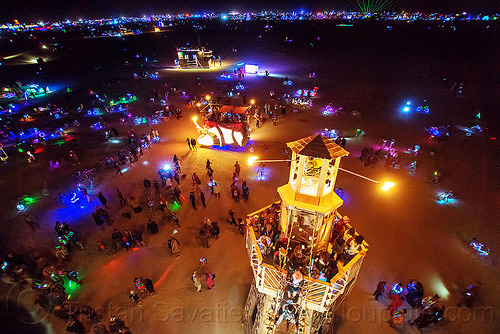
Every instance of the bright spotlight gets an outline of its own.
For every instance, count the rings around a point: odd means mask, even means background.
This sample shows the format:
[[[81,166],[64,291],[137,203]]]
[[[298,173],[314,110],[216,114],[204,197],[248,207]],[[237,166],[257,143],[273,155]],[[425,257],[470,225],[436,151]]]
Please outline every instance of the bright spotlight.
[[[193,116],[192,119],[192,120],[196,122],[197,118],[197,116]]]
[[[387,191],[395,186],[395,183],[393,182],[385,182],[382,187],[382,191]]]
[[[168,171],[168,169],[169,171],[171,167],[169,166],[171,165],[166,164],[163,166],[163,169]]]
[[[253,99],[250,101],[251,105],[255,104],[255,100]]]
[[[256,161],[260,158],[257,156],[252,156],[248,158],[248,165],[251,165],[255,163],[255,161]]]
[[[404,107],[403,110],[405,112],[409,112],[410,110],[410,108],[408,107]]]
[[[205,98],[208,102],[211,98],[211,96],[210,95],[206,95]]]

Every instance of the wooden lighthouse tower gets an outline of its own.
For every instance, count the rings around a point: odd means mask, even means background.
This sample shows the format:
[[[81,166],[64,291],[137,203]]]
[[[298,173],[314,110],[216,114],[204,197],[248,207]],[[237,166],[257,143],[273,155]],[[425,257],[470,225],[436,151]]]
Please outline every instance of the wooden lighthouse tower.
[[[244,315],[245,333],[316,333],[320,331],[326,334],[332,327],[335,310],[350,292],[359,272],[368,244],[363,242],[361,251],[347,259],[341,268],[331,279],[326,279],[315,261],[330,259],[331,248],[330,239],[334,225],[342,218],[337,209],[344,203],[334,190],[341,158],[350,154],[330,139],[319,135],[300,139],[286,144],[292,151],[291,165],[288,183],[278,188],[281,201],[264,208],[248,215],[246,245],[254,278],[246,303]],[[279,230],[280,236],[274,250],[270,245],[270,240],[262,230],[273,224],[274,229]],[[272,221],[271,212],[278,212],[279,221]],[[352,227],[348,223],[346,228]]]

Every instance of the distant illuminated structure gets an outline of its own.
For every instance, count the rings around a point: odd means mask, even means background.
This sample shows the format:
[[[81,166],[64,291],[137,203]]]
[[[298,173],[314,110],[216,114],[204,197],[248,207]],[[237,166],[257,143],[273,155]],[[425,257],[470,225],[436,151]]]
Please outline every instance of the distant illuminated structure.
[[[254,277],[246,302],[244,316],[245,333],[271,333],[282,332],[288,320],[294,333],[327,333],[333,326],[334,314],[336,310],[350,292],[356,280],[368,246],[363,240],[359,253],[348,257],[340,271],[329,280],[325,278],[315,262],[329,257],[329,243],[334,225],[341,217],[337,210],[344,202],[334,191],[341,158],[350,154],[330,139],[319,135],[304,138],[287,144],[292,151],[291,165],[288,183],[278,188],[281,201],[248,215],[247,223],[246,246]],[[279,224],[281,249],[272,256],[270,242],[265,237],[266,233],[260,233],[262,222],[269,219],[273,208],[279,210],[279,220],[273,224]],[[302,259],[300,268],[292,266],[298,253]],[[347,229],[352,226],[346,224]]]
[[[178,47],[177,50],[177,58],[175,62],[176,67],[181,68],[192,68],[201,67],[208,68],[214,65],[213,61],[214,61],[213,55],[211,50],[207,50],[203,47],[198,48],[194,47]]]

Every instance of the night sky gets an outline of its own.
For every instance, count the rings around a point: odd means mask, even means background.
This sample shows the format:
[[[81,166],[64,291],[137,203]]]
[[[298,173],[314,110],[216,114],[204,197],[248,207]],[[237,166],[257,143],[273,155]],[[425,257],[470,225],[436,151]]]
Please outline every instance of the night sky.
[[[234,1],[226,0],[212,1],[190,0],[16,0],[18,1],[3,2],[0,12],[0,23],[10,22],[14,19],[29,22],[37,22],[41,20],[51,20],[129,16],[137,16],[157,14],[167,14],[188,13],[246,11],[275,10],[306,10],[310,11],[327,10],[352,10],[356,7],[351,5],[355,0],[317,0],[313,2],[305,0],[272,0]],[[391,9],[399,11],[404,10],[410,11],[456,13],[464,11],[471,12],[495,13],[500,12],[500,0],[394,0],[395,5]]]

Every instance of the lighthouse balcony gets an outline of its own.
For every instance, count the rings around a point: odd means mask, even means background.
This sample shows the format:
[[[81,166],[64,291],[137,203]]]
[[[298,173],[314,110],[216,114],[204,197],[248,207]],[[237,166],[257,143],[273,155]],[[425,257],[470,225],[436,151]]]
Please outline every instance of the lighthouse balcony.
[[[329,281],[320,280],[308,275],[304,275],[303,291],[305,291],[306,305],[308,309],[323,312],[327,311],[336,300],[340,302],[348,295],[356,279],[366,252],[368,244],[363,243],[363,250],[351,258],[335,276]],[[266,255],[265,252],[270,253],[268,249],[266,251],[266,245],[262,245],[262,241],[256,233],[248,220],[246,235],[246,246],[250,262],[255,280],[255,284],[258,291],[273,297],[277,297],[279,293],[287,283],[288,272],[273,261],[273,254]],[[266,207],[256,212],[252,213],[253,216],[263,212],[270,207]]]

